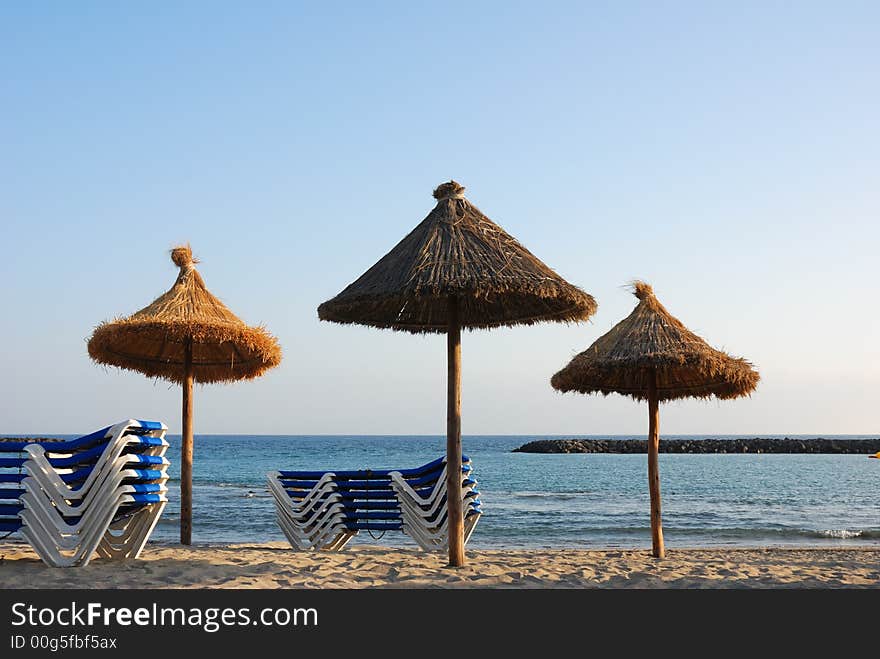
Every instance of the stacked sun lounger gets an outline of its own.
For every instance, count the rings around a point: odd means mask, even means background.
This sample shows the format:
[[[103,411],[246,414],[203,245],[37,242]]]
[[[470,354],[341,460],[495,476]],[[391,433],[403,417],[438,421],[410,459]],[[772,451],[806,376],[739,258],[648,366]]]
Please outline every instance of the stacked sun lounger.
[[[392,487],[397,495],[401,511],[403,531],[411,537],[425,550],[446,550],[448,546],[447,487],[447,472],[445,458],[408,473],[396,471],[390,473]],[[471,465],[463,460],[462,494],[464,513],[464,543],[468,540],[481,514],[479,493],[476,489],[477,482],[470,477]],[[443,467],[439,472],[436,467]]]
[[[82,437],[67,441],[27,442],[0,442],[0,534],[20,533],[31,545],[44,562],[55,567],[87,565],[95,553],[106,558],[118,559],[138,557],[167,503],[166,488],[168,460],[164,457],[168,444],[164,438],[167,428],[163,423],[130,419]]]
[[[446,549],[448,543],[446,464],[445,457],[413,469],[352,470],[346,471],[277,471],[268,473],[269,489],[274,499],[278,524],[294,548],[301,550],[323,549],[340,551],[359,531],[367,531],[371,534],[401,530],[427,551]],[[482,512],[476,481],[471,478],[472,467],[468,458],[463,455],[462,476],[462,493],[465,517],[464,523],[465,543],[469,539]]]

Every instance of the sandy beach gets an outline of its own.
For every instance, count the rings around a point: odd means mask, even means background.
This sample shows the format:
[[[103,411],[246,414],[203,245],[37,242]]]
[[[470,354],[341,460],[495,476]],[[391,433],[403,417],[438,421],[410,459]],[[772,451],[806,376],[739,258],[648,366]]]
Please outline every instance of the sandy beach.
[[[765,548],[743,549],[671,549],[666,560],[654,561],[647,550],[469,550],[467,567],[448,569],[445,556],[413,550],[360,545],[338,553],[298,553],[281,543],[181,547],[150,542],[139,560],[116,564],[98,558],[85,568],[57,569],[46,567],[26,543],[0,542],[0,588],[309,588],[332,589],[388,588],[651,588],[708,589],[721,588],[870,588],[880,586],[880,548]]]

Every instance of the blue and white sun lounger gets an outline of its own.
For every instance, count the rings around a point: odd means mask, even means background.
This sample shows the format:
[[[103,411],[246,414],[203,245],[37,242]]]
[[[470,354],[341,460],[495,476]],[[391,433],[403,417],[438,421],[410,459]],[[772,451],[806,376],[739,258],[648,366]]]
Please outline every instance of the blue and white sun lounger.
[[[106,558],[136,558],[142,550],[167,503],[166,488],[168,460],[164,456],[168,446],[164,438],[167,428],[162,423],[130,419],[86,436],[64,442],[0,442],[0,533],[19,532],[47,564],[58,567],[88,564],[95,552]]]
[[[288,477],[280,477],[281,472],[273,472],[268,479],[269,489],[276,503],[276,520],[293,547],[302,550],[321,548],[340,548],[352,537],[346,533],[344,508],[342,504],[342,496],[337,490],[335,475],[331,472],[322,474],[318,480],[297,478],[292,472],[284,472]]]
[[[394,470],[307,471],[279,471],[268,473],[268,482],[276,507],[276,520],[293,547],[300,550],[341,550],[359,531],[377,532],[402,531],[411,537],[425,550],[443,550],[446,546],[446,458],[441,458],[414,469]],[[463,496],[465,503],[465,542],[470,537],[481,513],[476,481],[468,477],[471,472],[470,460],[463,456]]]
[[[403,530],[427,551],[442,551],[448,549],[447,484],[447,472],[445,462],[441,471],[427,474],[418,479],[419,490],[414,488],[412,479],[408,480],[399,472],[391,472],[392,485],[400,503],[403,522]],[[462,495],[464,515],[464,543],[468,541],[482,512],[476,481],[470,478],[471,465],[463,461]]]

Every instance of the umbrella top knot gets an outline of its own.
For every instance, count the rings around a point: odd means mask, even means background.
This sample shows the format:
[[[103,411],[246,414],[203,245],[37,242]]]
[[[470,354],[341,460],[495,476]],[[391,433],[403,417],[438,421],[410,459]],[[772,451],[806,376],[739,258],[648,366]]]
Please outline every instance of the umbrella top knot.
[[[175,247],[171,251],[171,259],[175,265],[182,269],[192,269],[195,263],[200,262],[193,257],[191,249],[189,245]]]
[[[433,192],[433,196],[436,200],[441,201],[447,199],[464,199],[464,194],[465,187],[453,180],[448,181],[450,182],[443,183],[436,187]]]
[[[654,297],[654,294],[652,286],[644,281],[637,280],[633,282],[632,281],[633,293],[639,300],[643,300]]]

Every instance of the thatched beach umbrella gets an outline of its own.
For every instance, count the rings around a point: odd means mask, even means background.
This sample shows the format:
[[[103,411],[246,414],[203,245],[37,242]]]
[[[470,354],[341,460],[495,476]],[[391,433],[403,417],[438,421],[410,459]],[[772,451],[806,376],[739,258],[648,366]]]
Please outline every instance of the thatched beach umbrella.
[[[461,495],[460,334],[461,328],[476,329],[551,321],[584,321],[595,312],[596,304],[592,297],[560,277],[470,203],[463,195],[464,187],[453,180],[436,187],[433,194],[438,203],[424,220],[379,261],[338,295],[318,307],[319,319],[340,323],[354,323],[415,333],[446,333],[448,358],[447,443],[449,550],[450,566],[464,565],[463,516]]]
[[[262,327],[249,327],[208,291],[202,278],[195,268],[190,247],[173,248],[171,259],[181,270],[172,288],[143,309],[126,318],[100,323],[88,343],[89,356],[97,362],[140,372],[150,377],[160,378],[183,385],[181,470],[181,543],[191,545],[192,513],[192,453],[193,449],[192,398],[193,383],[214,383],[253,379],[281,363],[281,350],[277,340]]]
[[[656,298],[651,287],[643,282],[634,282],[634,294],[640,301],[634,311],[552,377],[551,385],[561,392],[600,393],[606,395],[614,392],[630,396],[638,400],[647,400],[649,409],[648,472],[651,508],[652,548],[654,557],[662,558],[665,554],[662,530],[659,470],[658,465],[659,439],[659,402],[690,397],[731,399],[747,395],[757,387],[759,375],[748,362],[712,348],[668,312]]]

